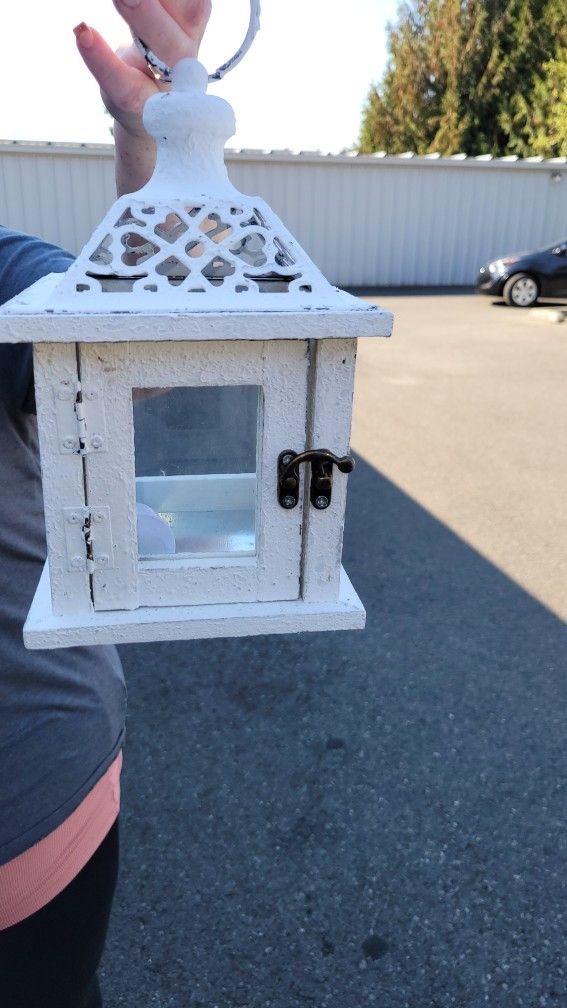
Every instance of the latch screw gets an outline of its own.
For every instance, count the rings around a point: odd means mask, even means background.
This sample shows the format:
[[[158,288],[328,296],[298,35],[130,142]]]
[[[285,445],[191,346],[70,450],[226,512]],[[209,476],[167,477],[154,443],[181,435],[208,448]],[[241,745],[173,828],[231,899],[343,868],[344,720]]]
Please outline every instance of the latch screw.
[[[97,512],[92,515],[94,521],[98,523],[103,522],[105,517],[103,513],[99,512]]]
[[[76,439],[70,437],[66,437],[62,443],[64,448],[69,450],[76,447]]]
[[[330,502],[328,498],[322,495],[316,498],[314,502],[316,508],[320,509],[324,509],[328,507]]]
[[[95,449],[100,449],[103,444],[103,439],[98,434],[92,437],[90,442],[92,447]]]
[[[282,465],[288,465],[292,460],[294,456],[291,454],[284,454],[280,461],[281,466]]]
[[[80,515],[76,512],[72,512],[74,513],[69,514],[67,519],[69,523],[73,524],[78,523],[80,519]]]
[[[96,557],[95,561],[98,566],[104,566],[108,564],[110,557],[106,554],[101,554],[100,556]]]
[[[95,391],[89,391],[85,393],[86,398],[91,401],[96,399],[97,397],[97,392]]]
[[[287,495],[282,498],[281,503],[284,508],[290,509],[295,507],[296,503],[295,496]]]

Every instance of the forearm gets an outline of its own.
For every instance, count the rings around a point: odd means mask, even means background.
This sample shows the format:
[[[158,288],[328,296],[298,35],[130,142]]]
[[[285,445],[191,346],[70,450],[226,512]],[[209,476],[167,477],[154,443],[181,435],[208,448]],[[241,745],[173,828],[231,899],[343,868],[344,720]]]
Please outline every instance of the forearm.
[[[125,130],[119,123],[115,121],[114,135],[115,141],[115,169],[117,196],[137,191],[148,181],[153,171],[155,163],[155,144],[152,138],[146,133],[134,137]]]

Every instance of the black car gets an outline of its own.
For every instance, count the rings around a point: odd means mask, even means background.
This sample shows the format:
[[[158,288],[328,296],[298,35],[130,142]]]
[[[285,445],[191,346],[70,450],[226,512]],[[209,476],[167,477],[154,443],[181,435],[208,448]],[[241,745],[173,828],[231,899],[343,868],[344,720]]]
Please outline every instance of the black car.
[[[479,293],[505,298],[506,304],[517,307],[532,307],[540,296],[554,298],[567,297],[567,241],[556,244],[550,248],[530,253],[520,253],[503,256],[481,267],[477,280],[476,288]]]

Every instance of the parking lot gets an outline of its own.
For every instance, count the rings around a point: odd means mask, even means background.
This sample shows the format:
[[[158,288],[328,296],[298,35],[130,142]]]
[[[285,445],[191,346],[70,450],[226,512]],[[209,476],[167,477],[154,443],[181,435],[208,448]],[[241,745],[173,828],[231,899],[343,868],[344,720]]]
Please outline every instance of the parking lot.
[[[471,295],[388,295],[377,299],[397,313],[394,339],[365,341],[360,346],[353,443],[360,460],[350,479],[344,563],[369,612],[366,631],[121,647],[129,693],[129,719],[123,778],[122,869],[102,976],[107,1008],[558,1008],[567,1004],[565,952],[567,825],[565,554],[567,326],[540,322]]]
[[[366,460],[530,593],[565,619],[567,612],[567,325],[548,322],[549,308],[527,312],[472,294],[438,296],[434,294],[392,296],[389,292],[372,299],[395,312],[394,336],[390,341],[360,341],[352,445]]]

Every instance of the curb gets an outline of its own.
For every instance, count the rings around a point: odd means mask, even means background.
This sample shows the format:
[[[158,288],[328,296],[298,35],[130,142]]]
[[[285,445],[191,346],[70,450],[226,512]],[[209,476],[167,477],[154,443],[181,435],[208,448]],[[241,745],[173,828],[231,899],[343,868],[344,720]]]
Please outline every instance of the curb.
[[[567,308],[562,308],[543,307],[539,308],[533,308],[528,310],[529,320],[549,322],[556,324],[563,323],[567,317]]]

